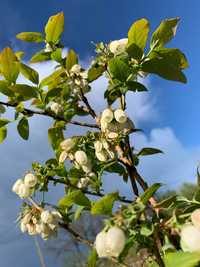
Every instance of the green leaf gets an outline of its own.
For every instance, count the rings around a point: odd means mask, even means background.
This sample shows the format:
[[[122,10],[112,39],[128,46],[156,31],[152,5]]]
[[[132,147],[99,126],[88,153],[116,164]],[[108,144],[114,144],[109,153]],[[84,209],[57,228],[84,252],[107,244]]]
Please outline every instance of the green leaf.
[[[54,150],[58,149],[59,146],[61,141],[64,139],[63,130],[63,128],[61,127],[51,127],[53,128],[49,128],[48,132],[48,136],[49,142]]]
[[[108,64],[110,72],[111,72],[112,76],[120,81],[125,82],[128,77],[130,73],[130,69],[128,65],[121,59],[118,57],[111,59]]]
[[[44,40],[43,35],[42,37],[42,33],[38,32],[22,32],[18,34],[17,33],[16,38],[22,40],[22,41],[31,42],[37,42],[35,43],[43,42]]]
[[[177,198],[177,197],[178,196],[174,195],[169,197],[165,199],[164,199],[155,205],[155,208],[166,208],[166,209],[170,207],[170,206],[176,202]]]
[[[96,215],[110,215],[112,214],[112,210],[114,203],[119,197],[119,196],[118,192],[114,192],[116,193],[113,193],[106,195],[100,199],[93,203],[91,210],[91,214]]]
[[[164,257],[165,266],[168,267],[195,267],[199,266],[200,260],[200,253],[196,252],[191,253],[189,252],[177,252],[173,253],[167,253]]]
[[[0,144],[4,141],[7,136],[7,128],[5,127],[1,127],[0,130]]]
[[[14,96],[14,92],[13,94],[12,90],[10,90],[8,86],[9,86],[9,83],[6,81],[0,80],[0,92],[5,95],[10,97]]]
[[[89,255],[86,267],[96,267],[96,265],[98,257],[96,250],[97,249],[92,249]]]
[[[39,82],[39,76],[38,72],[33,69],[30,67],[22,63],[20,63],[20,71],[25,78],[26,78],[32,82],[36,84],[40,83]]]
[[[197,185],[200,186],[200,177],[199,166],[197,169]]]
[[[151,44],[150,43],[151,48],[154,47],[163,46],[167,43],[174,37],[176,33],[177,25],[180,19],[178,18],[173,18],[169,19],[163,20],[159,26],[152,35]]]
[[[141,202],[145,205],[147,204],[149,200],[156,192],[162,185],[161,183],[156,183],[154,184],[146,190],[142,196],[140,196],[140,198]]]
[[[48,103],[51,99],[55,97],[60,96],[62,89],[63,88],[53,88],[49,90],[48,91],[45,97],[45,103]]]
[[[164,48],[157,48],[152,51],[149,56],[150,58],[159,57],[157,58],[162,58],[169,61],[170,62],[175,66],[178,68],[183,69],[187,68],[189,66],[185,55],[178,49],[176,48],[166,48],[162,47]]]
[[[33,55],[30,61],[30,63],[36,63],[50,60],[51,58],[51,52],[47,52],[41,51]]]
[[[42,87],[47,86],[53,82],[58,78],[64,73],[64,71],[61,67],[61,69],[59,69],[54,72],[48,76],[43,79],[40,83],[40,87]]]
[[[82,206],[90,207],[91,204],[89,199],[83,194],[81,190],[75,190],[77,191],[72,191],[72,192],[68,194],[64,197],[59,200],[58,205],[61,207],[68,207],[74,204],[76,204]]]
[[[140,150],[137,154],[139,156],[145,156],[148,155],[146,156],[160,153],[164,153],[160,150],[155,148],[150,148],[146,147],[148,148],[144,148]]]
[[[74,65],[78,63],[78,57],[74,50],[72,49],[70,49],[67,56],[65,64],[66,65],[66,69],[69,71]]]
[[[136,81],[127,81],[126,83],[127,85],[129,90],[135,92],[139,92],[148,91],[146,87],[142,84]]]
[[[19,74],[19,69],[18,65],[17,58],[11,48],[8,47],[4,49],[3,50],[0,54],[0,70],[3,75],[7,81],[8,80],[10,82],[15,82]]]
[[[28,140],[29,136],[29,125],[28,121],[26,117],[23,117],[19,122],[17,126],[17,129],[19,134],[24,140]]]
[[[91,82],[95,80],[101,76],[105,70],[103,66],[99,65],[100,66],[92,66],[88,71],[88,81]]]
[[[65,13],[61,12],[55,15],[50,17],[45,27],[46,39],[46,40],[49,44],[51,42],[56,44],[59,40],[62,33],[64,29],[64,14]]]
[[[0,128],[6,125],[11,121],[9,120],[4,118],[0,118]]]
[[[143,54],[143,50],[140,50],[142,49],[135,44],[133,43],[129,45],[128,45],[126,49],[126,50],[130,57],[135,58],[133,59],[140,60],[142,58]]]
[[[51,53],[51,59],[57,61],[57,62],[61,62],[62,60],[62,49],[61,48],[57,48],[56,50]]]
[[[32,98],[36,98],[38,95],[37,87],[31,86],[24,84],[15,84],[17,85],[10,86],[9,89],[11,89],[14,93],[18,93],[20,95],[26,100],[28,100]]]
[[[163,59],[165,58],[154,58],[144,62],[141,67],[142,67],[141,70],[148,73],[153,73],[159,75],[159,76],[168,80],[178,81],[184,83],[188,82],[184,74],[181,70],[182,69],[177,68],[172,61],[171,62],[169,58]]]
[[[5,109],[4,105],[0,104],[0,114],[2,114],[6,112],[6,107]]]
[[[143,18],[133,23],[128,32],[128,45],[130,45],[134,43],[136,45],[143,51],[146,45],[147,40],[149,31],[149,23],[147,19]]]

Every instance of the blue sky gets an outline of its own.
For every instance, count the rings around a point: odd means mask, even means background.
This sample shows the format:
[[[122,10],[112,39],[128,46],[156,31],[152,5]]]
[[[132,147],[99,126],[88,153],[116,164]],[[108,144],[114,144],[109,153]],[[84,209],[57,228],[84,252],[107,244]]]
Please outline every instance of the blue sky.
[[[150,181],[162,180],[170,187],[176,186],[185,181],[195,181],[195,169],[200,159],[200,140],[199,105],[200,93],[199,68],[200,54],[199,50],[200,44],[200,26],[199,13],[200,1],[173,0],[163,1],[153,0],[149,1],[141,0],[137,1],[133,0],[63,0],[57,1],[49,0],[37,1],[1,0],[0,33],[0,48],[7,46],[12,46],[16,49],[24,49],[27,53],[27,59],[34,51],[32,45],[22,43],[14,38],[15,34],[22,31],[41,31],[49,16],[62,10],[65,14],[65,31],[63,37],[63,41],[66,47],[73,47],[78,53],[83,63],[87,64],[89,59],[93,54],[93,47],[91,41],[97,42],[102,41],[108,42],[112,40],[123,38],[133,21],[142,17],[148,18],[151,24],[151,29],[155,29],[162,19],[179,16],[181,20],[175,39],[168,45],[172,47],[178,47],[187,55],[190,67],[186,72],[188,81],[186,85],[163,80],[155,76],[151,76],[146,82],[150,90],[149,94],[145,96],[131,96],[128,101],[130,114],[139,126],[145,129],[145,133],[139,136],[136,141],[138,147],[143,145],[160,147],[165,151],[165,155],[154,158],[144,159],[141,163],[141,172]],[[0,148],[1,154],[0,168],[1,172],[0,207],[0,256],[3,263],[2,267],[18,266],[23,267],[27,266],[34,267],[39,265],[32,239],[20,234],[14,223],[18,206],[18,199],[10,192],[10,188],[15,178],[20,177],[31,165],[34,160],[43,161],[53,154],[46,140],[46,131],[51,122],[32,118],[30,141],[26,142],[20,139],[16,133],[16,125],[11,126],[8,138]],[[88,97],[99,99],[107,83],[103,79],[95,85],[95,94]],[[40,70],[45,67],[44,75],[48,73],[52,66],[47,64],[35,66]],[[56,199],[61,195],[62,189],[52,196]],[[55,262],[51,263],[47,255],[48,267],[55,266]],[[100,102],[96,107],[100,110],[104,104]],[[127,186],[122,186],[123,192],[127,194]],[[115,189],[114,183],[109,190]],[[110,186],[106,180],[106,189]],[[62,264],[57,262],[57,266],[62,267]],[[75,129],[70,129],[71,135]],[[23,258],[18,255],[22,254]]]

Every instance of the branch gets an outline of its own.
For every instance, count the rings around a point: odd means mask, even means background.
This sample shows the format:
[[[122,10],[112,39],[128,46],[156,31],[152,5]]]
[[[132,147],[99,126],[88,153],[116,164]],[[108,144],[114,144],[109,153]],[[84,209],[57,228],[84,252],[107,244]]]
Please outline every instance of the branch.
[[[97,116],[95,112],[90,105],[87,98],[85,96],[81,88],[80,87],[81,98],[84,103],[88,109],[89,112],[93,118],[96,118]]]
[[[67,123],[74,125],[83,126],[81,127],[97,128],[98,130],[99,126],[97,124],[93,124],[82,122],[77,121],[73,120],[69,121],[67,120],[63,117],[56,115],[53,114],[47,111],[43,111],[33,110],[26,108],[24,108],[24,110],[20,112],[25,115],[35,115],[33,114],[40,115],[50,117],[56,120],[61,121],[65,121]],[[16,103],[13,104],[1,101],[0,100],[0,104],[5,106],[14,108],[17,107],[18,104]]]
[[[62,184],[67,185],[75,189],[81,190],[82,192],[86,194],[95,196],[99,197],[103,197],[106,195],[99,192],[97,193],[98,192],[93,192],[86,189],[82,189],[82,190],[74,185],[70,183],[70,181],[68,180],[56,179],[50,176],[49,176],[46,178],[50,181],[51,181]],[[134,200],[125,199],[125,197],[124,196],[120,196],[119,200],[118,201],[129,204],[134,202],[132,201]]]

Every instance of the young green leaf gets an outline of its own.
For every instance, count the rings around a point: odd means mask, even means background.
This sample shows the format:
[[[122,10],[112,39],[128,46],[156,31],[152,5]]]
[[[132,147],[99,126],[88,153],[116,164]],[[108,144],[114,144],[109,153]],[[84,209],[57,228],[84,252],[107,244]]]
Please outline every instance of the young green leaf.
[[[0,54],[0,70],[3,75],[7,81],[8,80],[10,82],[15,82],[19,74],[19,68],[17,60],[17,58],[11,48],[7,47],[8,48],[4,48],[2,52]]]
[[[11,121],[9,120],[4,118],[0,118],[0,128],[6,125]]]
[[[164,256],[165,267],[195,267],[199,266],[200,260],[200,253],[198,252],[194,252],[192,253],[188,252],[184,252],[178,251],[180,252],[168,253]]]
[[[140,199],[143,204],[146,205],[149,200],[156,192],[162,185],[161,183],[156,183],[154,184],[146,190],[142,196],[140,196]]]
[[[63,128],[61,127],[51,127],[53,128],[49,128],[48,132],[48,136],[49,142],[54,150],[58,149],[59,146],[61,142],[64,138],[63,132]]]
[[[20,71],[24,77],[31,81],[32,82],[36,84],[38,84],[39,80],[39,76],[38,72],[33,69],[30,67],[22,63],[20,63]]]
[[[91,214],[98,215],[110,215],[112,214],[112,210],[114,203],[118,198],[119,200],[119,196],[118,192],[114,192],[116,193],[112,193],[105,196],[93,203],[91,210]]]
[[[33,55],[30,61],[30,63],[36,63],[50,60],[51,58],[51,52],[47,52],[41,51]]]
[[[137,154],[139,156],[145,156],[148,155],[146,156],[160,153],[164,153],[160,150],[155,148],[144,148],[140,150]]]
[[[46,38],[46,42],[49,43],[51,42],[55,44],[59,41],[61,35],[64,29],[64,14],[65,13],[61,12],[55,15],[50,17],[45,27]]]
[[[95,80],[101,76],[105,70],[103,66],[99,65],[101,66],[92,66],[88,71],[88,81],[91,82]]]
[[[86,267],[96,267],[96,265],[98,257],[96,250],[97,249],[92,249],[89,255]]]
[[[17,126],[17,129],[19,134],[24,140],[28,140],[29,136],[29,125],[28,121],[26,117],[23,117],[19,122]]]
[[[126,86],[127,85],[129,90],[135,92],[139,92],[148,91],[146,87],[142,84],[136,81],[132,81],[130,80],[126,82]]]
[[[42,33],[38,32],[22,32],[18,34],[17,33],[16,38],[21,40],[23,41],[30,42],[34,42],[39,43],[44,41],[44,36],[43,38]]]
[[[1,127],[0,130],[0,144],[4,141],[7,136],[7,128],[5,127]]]
[[[28,100],[32,98],[37,98],[38,94],[37,87],[31,86],[24,84],[15,84],[17,85],[10,86],[9,89],[11,89],[14,93],[18,93],[20,95],[25,99],[23,100]]]
[[[128,65],[121,59],[117,57],[112,59],[111,59],[108,64],[110,72],[114,78],[120,81],[125,82],[128,77],[129,76],[131,71]]]
[[[151,48],[156,47],[161,47],[165,45],[168,42],[174,37],[176,33],[177,25],[180,19],[178,18],[173,18],[169,19],[163,20],[159,26],[152,35],[151,44],[150,43]]]
[[[67,56],[65,64],[67,70],[69,71],[74,65],[78,63],[78,57],[74,50],[72,49],[70,49]]]
[[[89,199],[81,192],[83,191],[77,190],[75,191],[74,191],[68,194],[64,197],[59,200],[58,205],[63,208],[64,207],[68,207],[74,204],[76,204],[82,206],[90,207],[91,204]]]
[[[134,43],[136,45],[143,51],[146,45],[147,40],[149,31],[149,23],[147,19],[143,18],[133,23],[128,32],[128,45],[130,45]]]
[[[14,95],[13,91],[9,89],[9,83],[6,81],[0,80],[0,92],[5,95],[10,97],[14,96]]]
[[[168,80],[178,81],[179,82],[186,83],[187,81],[187,80],[184,74],[181,70],[181,69],[174,65],[173,61],[170,61],[170,58],[153,58],[149,60],[144,62],[141,67],[141,70],[148,73],[153,73],[159,75],[159,76]]]

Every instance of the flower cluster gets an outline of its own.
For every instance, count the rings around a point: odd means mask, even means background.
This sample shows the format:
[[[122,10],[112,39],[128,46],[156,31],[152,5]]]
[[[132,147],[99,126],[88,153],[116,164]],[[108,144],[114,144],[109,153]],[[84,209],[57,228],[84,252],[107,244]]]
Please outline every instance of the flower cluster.
[[[109,158],[112,159],[116,156],[115,155],[111,149],[110,151],[110,146],[108,142],[104,139],[100,140],[98,140],[94,143],[95,153],[96,156],[99,161],[106,162]]]
[[[131,131],[134,127],[133,123],[132,122],[127,116],[124,110],[120,109],[117,109],[113,112],[110,108],[106,108],[102,113],[100,121],[102,133],[103,131],[108,139],[114,139],[118,137],[120,133],[125,134]]]
[[[86,91],[84,89],[88,88],[88,82],[87,80],[88,76],[87,71],[83,71],[80,65],[78,64],[74,64],[76,65],[73,65],[69,72],[69,75],[70,79],[68,83],[70,84],[74,92],[75,93],[79,93],[79,90],[80,88],[84,90],[82,91]]]
[[[113,226],[106,232],[103,231],[101,232],[96,236],[95,245],[96,250],[99,257],[118,257],[123,250],[125,245],[126,239],[124,232],[119,228],[115,226]]]
[[[20,216],[21,221],[20,222],[20,228],[23,233],[28,232],[29,235],[41,235],[41,237],[45,240],[52,236],[55,236],[57,232],[58,227],[58,223],[61,218],[61,217],[60,213],[56,211],[51,211],[42,209],[39,209],[35,207],[27,207],[24,211]]]
[[[194,251],[200,252],[200,209],[196,209],[191,215],[191,219],[192,223],[191,223],[184,225],[181,231],[181,246],[183,250],[183,251],[196,252]]]
[[[25,175],[24,179],[18,179],[14,184],[12,188],[12,191],[17,194],[20,198],[27,198],[31,196],[34,190],[36,185],[37,185],[38,180],[36,176],[31,173],[29,173]]]
[[[73,153],[70,153],[73,148],[74,148],[75,144],[74,140],[72,138],[68,138],[66,139],[60,143],[60,146],[62,151],[59,158],[59,162],[61,163],[65,161],[67,159],[73,160],[74,158]]]
[[[62,105],[56,102],[52,102],[50,106],[51,111],[57,115],[58,114],[62,112],[63,110]]]
[[[110,42],[109,47],[110,51],[115,55],[118,55],[124,53],[126,51],[126,47],[128,42],[128,39],[126,38],[122,38],[124,39],[117,40]]]

